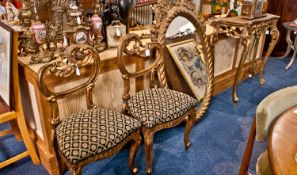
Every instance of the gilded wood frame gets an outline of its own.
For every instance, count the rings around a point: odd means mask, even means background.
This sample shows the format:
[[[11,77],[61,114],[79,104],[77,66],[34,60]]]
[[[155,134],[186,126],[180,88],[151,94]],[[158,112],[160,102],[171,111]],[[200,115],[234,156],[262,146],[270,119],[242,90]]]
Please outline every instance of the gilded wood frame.
[[[213,60],[213,56],[211,53],[211,48],[208,40],[206,36],[206,30],[205,26],[196,16],[191,10],[194,6],[190,0],[176,0],[174,6],[170,8],[171,1],[169,0],[162,1],[162,3],[158,4],[156,12],[158,17],[162,17],[162,19],[157,20],[156,28],[159,26],[159,30],[154,29],[155,33],[157,30],[157,41],[162,44],[163,49],[165,49],[166,39],[166,33],[171,23],[176,17],[180,16],[185,18],[189,20],[196,28],[195,37],[197,44],[196,48],[200,51],[201,55],[200,56],[206,61],[207,73],[207,89],[204,97],[196,113],[196,120],[200,119],[206,111],[209,105],[213,92],[213,81],[214,77]],[[162,81],[166,84],[165,75],[165,65],[161,62],[161,67],[159,73]]]

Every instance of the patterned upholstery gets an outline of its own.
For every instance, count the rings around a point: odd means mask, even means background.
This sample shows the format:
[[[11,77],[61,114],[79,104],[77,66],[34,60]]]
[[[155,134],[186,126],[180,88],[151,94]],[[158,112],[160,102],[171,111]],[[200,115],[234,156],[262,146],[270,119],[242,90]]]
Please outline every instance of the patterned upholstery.
[[[87,158],[100,153],[109,149],[117,145],[130,134],[141,126],[140,122],[130,117],[110,110],[104,109],[93,109],[95,110],[84,111],[86,112],[76,113],[72,114],[60,123],[56,129],[58,145],[60,150],[63,154],[71,163],[76,164],[80,161]]]
[[[168,89],[163,89],[159,88],[157,89],[149,89],[141,91],[137,93],[128,100],[128,105],[130,109],[132,116],[140,121],[145,127],[150,128],[163,123],[170,121],[179,117],[186,113],[187,111],[195,106],[197,102],[195,99],[186,94],[172,90]]]

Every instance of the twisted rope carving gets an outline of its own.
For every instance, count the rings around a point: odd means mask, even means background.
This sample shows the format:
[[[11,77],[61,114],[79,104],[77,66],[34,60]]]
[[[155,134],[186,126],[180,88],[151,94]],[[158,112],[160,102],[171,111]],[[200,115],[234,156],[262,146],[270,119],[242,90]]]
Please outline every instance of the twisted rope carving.
[[[174,7],[169,11],[167,16],[160,25],[161,26],[158,35],[158,42],[162,44],[164,50],[165,48],[165,39],[167,30],[172,21],[178,16],[180,16],[184,17],[190,21],[196,28],[196,32],[198,35],[200,39],[202,47],[202,54],[203,54],[206,61],[208,78],[207,77],[208,84],[205,95],[199,108],[196,113],[196,120],[200,119],[206,111],[209,105],[212,96],[213,90],[214,69],[213,60],[213,56],[211,53],[211,48],[209,44],[208,40],[206,36],[206,29],[193,12],[189,11],[187,8],[178,6],[179,7]],[[161,66],[159,74],[161,79],[162,85],[166,83],[166,88],[167,86],[165,71],[164,59],[160,59],[160,66]],[[198,48],[198,43],[197,46]]]

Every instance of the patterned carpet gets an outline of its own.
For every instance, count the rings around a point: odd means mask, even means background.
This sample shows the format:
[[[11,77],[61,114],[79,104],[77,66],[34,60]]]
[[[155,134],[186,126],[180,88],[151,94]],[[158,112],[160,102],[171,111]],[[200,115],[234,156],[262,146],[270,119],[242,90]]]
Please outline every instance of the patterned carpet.
[[[289,70],[284,70],[288,60],[279,60],[271,58],[267,66],[265,76],[267,82],[265,86],[261,87],[258,82],[258,77],[247,80],[240,84],[238,88],[238,95],[241,101],[235,106],[231,101],[231,89],[228,90],[214,97],[208,111],[203,120],[196,124],[191,133],[192,147],[187,151],[184,150],[183,139],[184,125],[171,129],[160,132],[155,136],[153,158],[153,174],[160,175],[233,175],[238,173],[240,163],[242,158],[243,150],[245,146],[253,117],[257,106],[263,98],[275,91],[285,87],[297,84],[297,79],[293,78],[297,75],[297,65],[295,65]],[[128,153],[128,147],[114,157],[93,163],[83,169],[84,174],[91,175],[125,175],[130,174],[127,163]],[[40,165],[35,167],[30,159],[27,158],[1,170],[0,175],[47,175],[46,170]],[[22,143],[17,143],[13,137],[6,137],[0,139],[0,160],[9,155],[13,155],[25,149]],[[145,175],[145,163],[144,150],[143,146],[139,149],[136,160],[136,164],[140,169],[139,175]],[[256,160],[258,156],[266,147],[265,143],[257,143],[252,160],[251,167],[251,171],[254,175]]]

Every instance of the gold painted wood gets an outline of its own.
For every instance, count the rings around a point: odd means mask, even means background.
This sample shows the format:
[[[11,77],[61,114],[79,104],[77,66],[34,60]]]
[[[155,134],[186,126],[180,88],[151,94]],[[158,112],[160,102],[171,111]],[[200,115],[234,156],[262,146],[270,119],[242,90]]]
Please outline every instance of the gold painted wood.
[[[134,165],[136,153],[137,150],[140,145],[142,139],[140,135],[140,130],[135,131],[126,138],[122,140],[122,142],[111,148],[105,151],[87,158],[78,162],[76,165],[67,160],[65,156],[61,152],[58,146],[56,135],[56,128],[61,123],[63,115],[61,117],[58,101],[70,97],[77,97],[77,94],[84,93],[87,107],[88,110],[97,108],[93,101],[93,92],[100,68],[100,59],[99,54],[96,49],[88,45],[70,45],[62,55],[61,60],[44,65],[38,72],[37,81],[39,89],[45,97],[47,103],[49,104],[50,108],[47,108],[50,115],[50,124],[51,126],[49,142],[54,150],[55,156],[57,163],[55,174],[63,174],[66,167],[69,169],[72,175],[81,175],[83,167],[92,162],[112,156],[121,150],[127,143],[132,141],[128,164],[132,174],[136,174],[138,170]],[[77,84],[72,84],[68,89],[64,86],[63,88],[55,89],[50,87],[56,84],[47,85],[47,80],[48,78],[52,79],[54,77],[58,79],[64,79],[71,82],[71,79],[77,80],[78,79],[73,77],[81,75],[80,70],[84,71],[86,81],[81,81]],[[83,67],[87,68],[87,72]],[[66,81],[62,82],[66,84]]]
[[[0,168],[2,168],[11,164],[27,156],[30,156],[34,164],[39,164],[39,159],[36,153],[34,144],[33,143],[29,134],[29,133],[25,119],[22,105],[21,98],[19,82],[19,77],[17,69],[18,69],[17,58],[17,50],[16,50],[18,43],[17,41],[18,35],[16,32],[13,32],[13,39],[12,66],[12,89],[14,105],[14,110],[11,111],[6,113],[0,114],[0,123],[10,122],[14,122],[15,126],[11,128],[13,129],[13,133],[18,132],[23,141],[25,145],[27,150],[26,151],[15,156],[7,160],[0,162]],[[4,131],[0,134],[3,135],[12,133],[8,131]],[[14,130],[17,129],[17,131]]]
[[[211,52],[211,47],[209,44],[208,38],[206,36],[206,26],[201,23],[201,22],[195,15],[191,10],[194,6],[192,5],[192,1],[182,0],[184,1],[175,1],[174,3],[170,1],[163,1],[158,3],[157,6],[156,15],[160,17],[159,22],[157,20],[156,28],[160,25],[160,29],[158,30],[157,39],[162,45],[164,47],[163,50],[167,48],[165,47],[166,39],[166,33],[170,25],[175,18],[179,16],[184,17],[192,23],[196,29],[195,36],[195,40],[197,44],[196,49],[200,50],[201,56],[200,54],[201,58],[205,60],[207,69],[207,83],[206,92],[204,97],[199,108],[196,113],[196,120],[200,119],[206,111],[209,105],[212,96],[213,90],[214,67],[213,60],[213,55]],[[161,83],[167,86],[165,71],[165,67],[164,63],[160,62],[161,67],[159,72],[161,79]],[[172,4],[174,6],[168,6]]]
[[[123,103],[123,107],[122,111],[123,113],[131,115],[131,113],[128,105],[128,101],[131,96],[131,90],[130,85],[131,79],[142,77],[147,75],[151,78],[149,80],[150,84],[150,88],[167,88],[165,83],[163,85],[164,80],[162,78],[159,73],[162,67],[163,63],[163,48],[161,44],[153,42],[151,43],[147,43],[147,47],[143,45],[139,36],[135,34],[130,33],[121,38],[118,49],[118,58],[119,68],[122,74],[124,84]],[[152,174],[153,141],[155,133],[161,130],[174,127],[180,124],[185,121],[186,123],[186,127],[184,136],[184,140],[185,148],[188,149],[191,145],[189,135],[196,118],[195,117],[196,111],[194,106],[188,111],[184,114],[177,118],[161,124],[159,124],[151,128],[144,127],[143,125],[141,129],[144,139],[144,143],[146,158],[146,174]],[[127,70],[123,60],[123,56],[124,52],[132,59],[142,58],[146,58],[150,64],[142,69],[134,72],[131,72]],[[149,51],[150,55],[145,55],[147,48]]]
[[[240,44],[243,48],[243,52],[240,59],[239,66],[238,66],[232,91],[232,99],[234,103],[239,101],[236,91],[238,82],[241,75],[241,71],[249,53],[249,51],[251,44],[253,34],[255,38],[254,42],[257,47],[261,36],[266,33],[267,30],[271,30],[270,34],[272,38],[268,51],[263,59],[263,63],[261,68],[259,77],[260,83],[262,86],[265,82],[263,74],[265,66],[277,42],[279,37],[279,33],[277,29],[276,24],[279,18],[279,17],[271,14],[267,14],[267,16],[260,18],[249,20],[243,19],[239,17],[233,17],[221,19],[213,22],[211,25],[215,27],[216,35],[220,34],[224,34],[232,38],[240,39]],[[256,60],[255,56],[258,53],[254,53],[252,60]],[[252,65],[253,69],[254,69],[255,65]],[[254,47],[255,50],[259,48]],[[253,75],[254,70],[252,70]],[[256,52],[256,50],[253,51]]]
[[[37,133],[37,139],[36,143],[40,158],[41,162],[48,172],[48,173],[53,175],[58,172],[58,164],[53,148],[51,140],[52,133],[51,132],[51,123],[50,125],[51,114],[50,116],[51,110],[50,105],[47,101],[45,96],[42,94],[38,88],[37,81],[37,72],[41,66],[39,65],[27,65],[27,58],[19,58],[19,70],[21,78],[26,82],[33,85],[35,94],[37,102],[38,109],[32,109],[37,111],[40,116],[39,120],[40,120],[43,136],[43,138],[40,138]],[[103,87],[103,89],[109,89],[110,91],[104,94],[100,93],[97,94],[97,90],[95,91],[95,95],[101,95],[100,98],[104,99],[111,98],[111,101],[119,101],[117,102],[108,104],[103,106],[116,110],[120,112],[121,98],[117,98],[122,95],[121,87],[123,87],[122,82],[121,76],[120,78],[114,82],[115,78],[112,77],[116,76],[120,76],[120,72],[118,71],[118,67],[116,55],[116,49],[110,49],[100,54],[101,59],[100,70],[101,74],[97,81],[96,85],[96,89],[101,88],[103,83],[100,84],[100,82],[108,82],[107,87]],[[133,70],[136,64],[142,64],[143,59],[134,60],[124,56],[125,65],[129,66],[129,69]],[[48,85],[56,85],[63,86],[63,81],[59,80],[53,79],[47,81]],[[94,99],[99,105],[107,101],[98,100],[96,96]],[[89,74],[84,73],[82,70],[80,78],[83,79]],[[137,84],[133,82],[132,90],[139,88]],[[117,89],[118,92],[112,93],[113,89]],[[24,94],[28,97],[29,99],[28,94]],[[22,87],[23,90],[27,88]],[[60,110],[61,114],[64,112]]]

